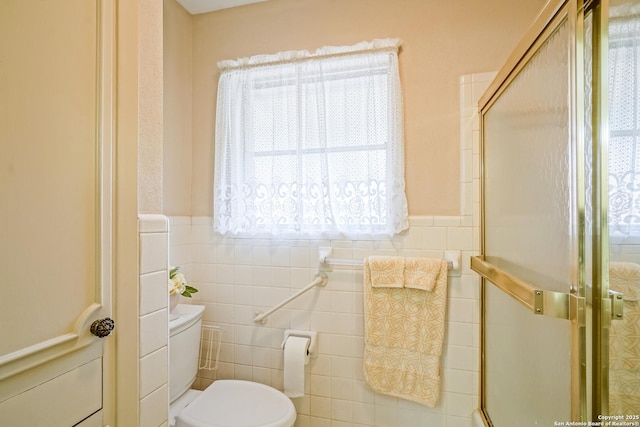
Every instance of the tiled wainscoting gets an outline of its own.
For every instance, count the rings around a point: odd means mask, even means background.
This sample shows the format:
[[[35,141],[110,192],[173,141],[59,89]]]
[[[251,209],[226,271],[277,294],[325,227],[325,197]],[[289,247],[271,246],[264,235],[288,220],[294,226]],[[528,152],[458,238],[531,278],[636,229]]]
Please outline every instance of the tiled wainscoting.
[[[224,329],[219,371],[201,372],[198,386],[204,387],[217,377],[252,380],[283,389],[283,331],[288,328],[318,331],[318,357],[312,359],[306,369],[305,397],[293,399],[298,411],[297,426],[460,426],[469,427],[472,413],[477,406],[479,337],[478,318],[479,280],[469,269],[469,257],[474,251],[474,228],[471,216],[411,218],[411,228],[391,240],[327,240],[323,241],[226,238],[213,232],[210,218],[171,217],[170,222],[170,262],[180,266],[187,277],[200,291],[193,299],[194,303],[206,305],[205,319]],[[253,320],[257,311],[264,311],[308,284],[318,269],[318,249],[321,245],[333,247],[333,258],[361,259],[373,254],[411,256],[443,257],[443,250],[462,250],[462,275],[449,277],[445,352],[443,356],[443,392],[438,406],[433,408],[373,393],[364,383],[362,371],[363,343],[363,276],[361,268],[336,267],[330,272],[327,287],[312,290],[270,316],[266,325],[256,325]]]
[[[611,261],[622,262],[637,262],[640,251],[640,238],[633,236],[625,237],[615,236],[616,235],[610,237],[610,257]]]
[[[166,427],[168,418],[168,310],[168,218],[161,215],[139,215],[139,316],[140,340],[139,344],[140,406],[140,427]]]

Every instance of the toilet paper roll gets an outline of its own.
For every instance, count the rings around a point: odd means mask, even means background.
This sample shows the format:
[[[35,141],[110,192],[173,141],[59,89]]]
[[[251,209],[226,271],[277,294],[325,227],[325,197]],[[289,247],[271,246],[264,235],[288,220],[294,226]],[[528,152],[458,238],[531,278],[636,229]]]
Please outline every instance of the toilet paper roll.
[[[284,346],[284,393],[291,398],[300,397],[304,395],[304,367],[309,359],[307,354],[309,346],[310,339],[305,337],[289,336],[286,340]]]

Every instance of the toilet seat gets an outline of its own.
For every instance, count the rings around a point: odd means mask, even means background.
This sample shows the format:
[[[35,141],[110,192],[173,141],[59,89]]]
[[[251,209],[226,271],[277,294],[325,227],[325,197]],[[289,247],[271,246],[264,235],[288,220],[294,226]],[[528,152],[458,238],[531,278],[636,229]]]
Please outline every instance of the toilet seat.
[[[183,410],[176,416],[176,427],[292,427],[296,419],[296,410],[290,399],[278,390],[263,384],[248,381],[234,380],[217,380],[201,393]]]

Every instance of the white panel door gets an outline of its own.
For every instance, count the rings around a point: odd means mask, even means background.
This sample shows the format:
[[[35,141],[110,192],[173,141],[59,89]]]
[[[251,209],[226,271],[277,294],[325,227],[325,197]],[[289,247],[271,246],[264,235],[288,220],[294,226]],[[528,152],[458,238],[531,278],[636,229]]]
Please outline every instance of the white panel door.
[[[111,316],[111,116],[113,5],[112,0],[1,0],[0,5],[0,269],[2,273],[0,307],[0,424],[14,426],[73,426],[90,417],[100,419],[104,408],[103,389],[109,389],[113,373],[103,371],[112,346],[107,338],[100,339],[90,333],[92,322]]]

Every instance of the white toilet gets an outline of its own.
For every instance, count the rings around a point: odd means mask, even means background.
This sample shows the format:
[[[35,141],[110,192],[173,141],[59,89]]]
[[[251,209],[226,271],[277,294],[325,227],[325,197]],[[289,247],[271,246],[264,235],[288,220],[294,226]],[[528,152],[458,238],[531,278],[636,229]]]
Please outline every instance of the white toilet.
[[[170,427],[292,427],[296,419],[296,410],[291,400],[281,392],[269,386],[249,381],[229,380],[217,380],[203,391],[190,390],[198,370],[199,345],[201,333],[201,320],[204,306],[179,304],[172,312],[172,317],[179,316],[169,322],[169,382],[170,404]]]

